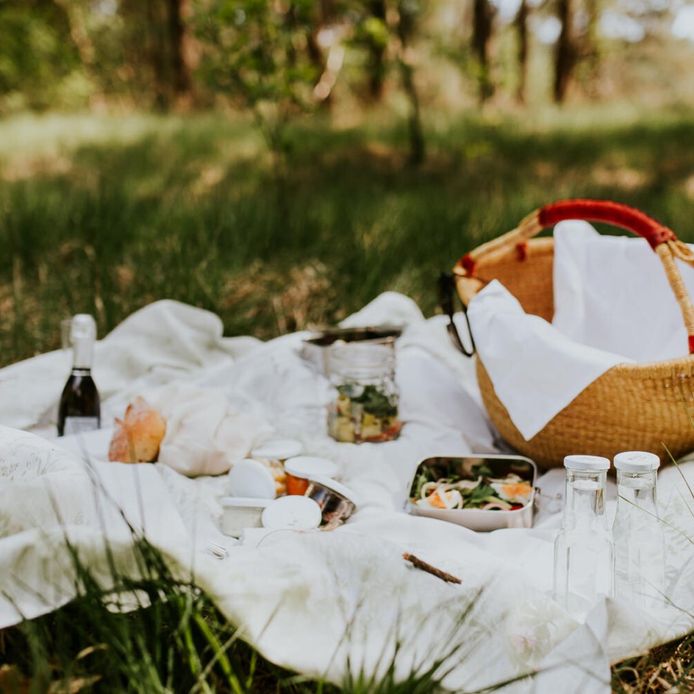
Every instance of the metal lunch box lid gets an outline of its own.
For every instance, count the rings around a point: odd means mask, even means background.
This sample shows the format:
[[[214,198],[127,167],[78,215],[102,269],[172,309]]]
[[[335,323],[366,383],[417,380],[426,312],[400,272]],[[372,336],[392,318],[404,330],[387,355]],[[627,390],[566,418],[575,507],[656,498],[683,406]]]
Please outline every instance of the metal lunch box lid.
[[[275,499],[276,489],[275,481],[271,473],[263,463],[252,459],[244,459],[234,464],[228,474],[227,488],[230,496],[238,497]]]
[[[291,439],[271,439],[253,449],[251,453],[252,457],[267,460],[286,460],[300,455],[303,449],[301,442]]]
[[[319,475],[309,479],[309,483],[319,485],[353,503],[355,507],[359,505],[360,501],[359,497],[351,489],[331,478],[326,476]]]
[[[325,477],[332,478],[338,471],[338,467],[334,461],[325,458],[310,456],[297,456],[286,460],[284,468],[285,472],[297,478],[307,480],[316,477]]]
[[[319,527],[322,520],[321,509],[314,500],[304,496],[285,496],[274,500],[268,504],[262,514],[263,527],[269,529],[311,530]]]

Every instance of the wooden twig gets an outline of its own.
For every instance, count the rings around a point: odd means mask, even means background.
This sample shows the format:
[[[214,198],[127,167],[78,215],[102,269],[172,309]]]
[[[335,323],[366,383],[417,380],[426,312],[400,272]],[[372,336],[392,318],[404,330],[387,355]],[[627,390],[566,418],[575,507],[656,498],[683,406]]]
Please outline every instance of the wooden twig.
[[[424,561],[412,554],[405,552],[402,558],[411,563],[415,567],[428,573],[448,583],[460,584],[462,583],[461,579],[433,566]]]

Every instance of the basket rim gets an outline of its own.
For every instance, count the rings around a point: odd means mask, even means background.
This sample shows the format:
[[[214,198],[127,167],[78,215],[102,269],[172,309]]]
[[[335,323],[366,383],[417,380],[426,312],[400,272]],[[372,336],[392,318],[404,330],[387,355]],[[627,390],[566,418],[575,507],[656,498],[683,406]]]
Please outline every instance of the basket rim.
[[[694,375],[694,354],[686,354],[679,357],[661,361],[643,362],[625,362],[616,364],[605,372],[616,371],[623,373],[646,371],[650,369],[666,370],[680,368],[685,365],[691,367]],[[470,289],[471,301],[486,285],[481,278],[455,274],[455,281],[457,286],[468,285]],[[494,265],[495,261],[507,258],[511,256],[516,257],[516,251],[512,248],[503,248],[492,252],[479,261],[479,268],[487,268]],[[538,253],[553,253],[554,241],[553,236],[528,239],[526,243]],[[524,261],[518,260],[520,266]],[[475,356],[482,362],[478,355]]]

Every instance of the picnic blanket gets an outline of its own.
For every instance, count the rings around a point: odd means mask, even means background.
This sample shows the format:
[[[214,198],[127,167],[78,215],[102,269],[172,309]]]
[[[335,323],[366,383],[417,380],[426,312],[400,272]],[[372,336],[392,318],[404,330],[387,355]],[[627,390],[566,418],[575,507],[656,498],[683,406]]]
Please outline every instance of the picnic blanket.
[[[125,465],[105,462],[110,430],[53,441],[56,400],[69,367],[63,352],[48,353],[0,370],[0,434],[0,628],[55,610],[76,595],[67,538],[104,586],[110,585],[106,545],[121,571],[138,573],[132,547],[134,527],[163,553],[175,573],[194,578],[264,656],[282,666],[339,683],[348,667],[375,673],[394,657],[400,674],[433,661],[458,641],[462,644],[446,683],[453,691],[476,690],[536,669],[541,674],[511,684],[509,692],[609,692],[609,664],[690,631],[694,625],[694,517],[691,496],[681,476],[694,477],[694,462],[661,471],[659,491],[667,545],[668,605],[659,610],[608,600],[596,604],[583,625],[573,621],[551,598],[553,540],[561,519],[556,496],[563,488],[563,470],[554,470],[540,478],[540,506],[533,529],[475,533],[457,525],[405,515],[403,505],[416,465],[423,457],[496,451],[499,447],[481,406],[472,364],[451,347],[442,316],[426,320],[413,302],[402,295],[386,292],[347,321],[350,325],[400,322],[407,326],[396,350],[404,427],[399,440],[384,444],[340,445],[326,436],[324,408],[331,394],[325,377],[301,357],[301,332],[264,343],[249,337],[223,338],[221,320],[208,312],[171,301],[157,302],[135,313],[96,345],[95,379],[101,391],[104,426],[137,394],[153,395],[173,385],[224,393],[229,403],[259,420],[258,437],[273,433],[301,440],[307,452],[332,458],[339,464],[341,477],[363,501],[350,523],[330,533],[277,531],[254,543],[239,545],[219,532],[225,477],[186,477],[167,465]],[[405,550],[463,579],[461,585],[450,585],[405,564]],[[229,556],[218,560],[208,550],[212,543],[225,547]],[[614,488],[607,509],[614,513]]]

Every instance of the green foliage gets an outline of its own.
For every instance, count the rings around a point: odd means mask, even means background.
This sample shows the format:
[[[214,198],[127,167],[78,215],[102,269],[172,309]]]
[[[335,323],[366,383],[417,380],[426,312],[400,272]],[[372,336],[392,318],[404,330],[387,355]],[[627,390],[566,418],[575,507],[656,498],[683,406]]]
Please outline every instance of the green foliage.
[[[62,609],[0,633],[0,661],[11,664],[18,691],[27,687],[33,692],[62,691],[80,691],[94,687],[101,692],[129,692],[147,694],[158,692],[229,692],[234,694],[277,691],[278,687],[290,693],[309,691],[292,683],[295,675],[264,660],[240,638],[234,627],[221,615],[212,602],[194,583],[180,580],[170,572],[163,556],[143,539],[134,535],[134,558],[143,575],[137,580],[122,574],[113,566],[113,589],[103,589],[81,560],[78,551],[67,543],[76,573],[79,596]],[[0,672],[0,689],[5,690]]]
[[[64,14],[54,3],[42,0],[0,0],[0,108],[29,108],[44,109],[61,100],[61,88],[73,72],[79,71],[79,57],[69,38],[69,27]]]
[[[265,0],[197,0],[195,25],[197,36],[204,46],[200,71],[207,85],[214,91],[231,97],[238,105],[252,110],[270,147],[278,153],[287,149],[286,127],[292,116],[309,110],[315,105],[311,91],[319,75],[315,64],[310,60],[306,45],[314,24],[316,4],[311,0],[295,0],[291,2],[269,2]]]

